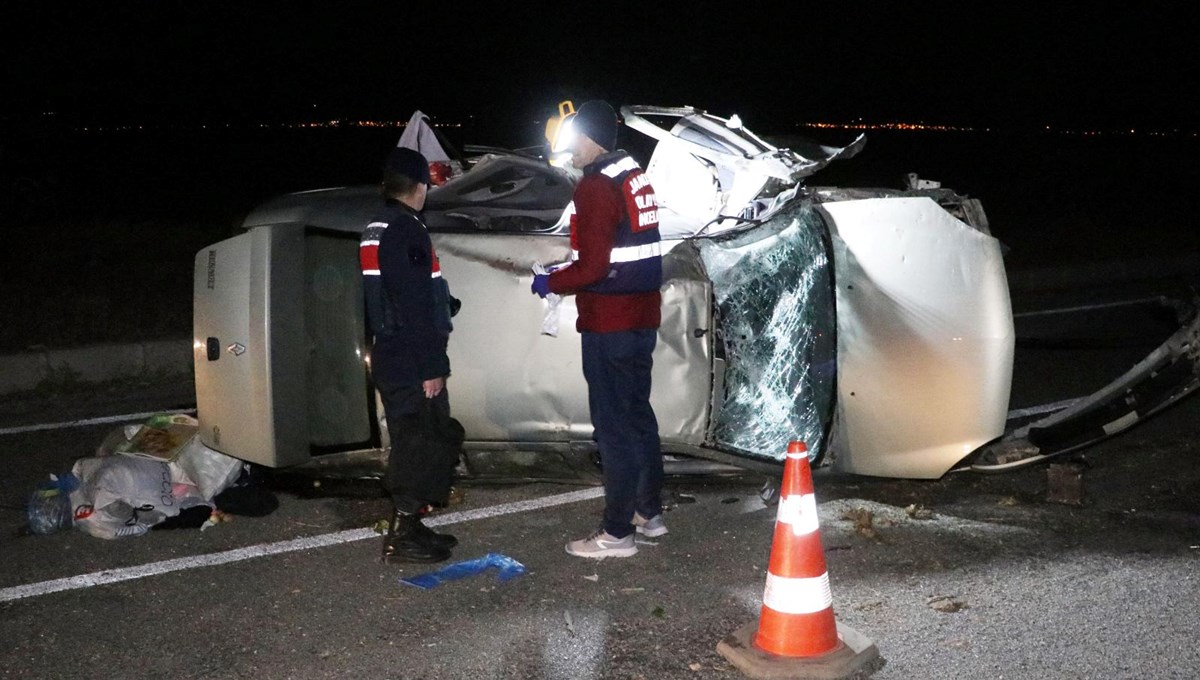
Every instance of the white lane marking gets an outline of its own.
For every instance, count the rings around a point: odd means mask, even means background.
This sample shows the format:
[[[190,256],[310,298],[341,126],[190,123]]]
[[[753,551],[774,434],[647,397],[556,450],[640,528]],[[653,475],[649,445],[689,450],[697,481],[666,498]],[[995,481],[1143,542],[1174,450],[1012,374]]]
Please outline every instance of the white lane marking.
[[[1052,403],[1010,411],[1007,415],[1008,420],[1062,410],[1075,404],[1083,400],[1083,398],[1074,398]]]
[[[256,545],[216,553],[179,558],[119,569],[108,570],[70,577],[0,589],[0,602],[4,602],[69,590],[85,588],[147,577],[188,569],[219,565],[261,557],[324,547],[377,537],[373,529],[362,528],[315,536]],[[429,526],[440,526],[490,518],[598,498],[604,495],[603,487],[592,487],[586,489],[431,517],[425,523]]]
[[[155,415],[196,414],[196,409],[184,409],[186,410],[162,411],[154,411],[139,413],[100,417],[80,420],[12,427],[8,428],[0,428],[0,435],[15,434],[38,431],[61,429],[89,426],[98,424],[131,422],[146,419]]]

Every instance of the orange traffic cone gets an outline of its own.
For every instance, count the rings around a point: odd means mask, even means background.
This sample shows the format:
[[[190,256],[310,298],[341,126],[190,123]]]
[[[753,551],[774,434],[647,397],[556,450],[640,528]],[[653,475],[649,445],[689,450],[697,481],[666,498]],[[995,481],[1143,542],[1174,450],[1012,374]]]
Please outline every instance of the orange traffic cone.
[[[805,443],[793,441],[788,447],[760,620],[743,627],[718,643],[718,652],[749,676],[757,678],[802,677],[839,678],[870,672],[881,665],[878,651],[873,642],[835,620],[827,570],[820,538],[817,506]]]
[[[792,442],[788,449],[758,632],[753,643],[762,650],[782,656],[807,657],[827,653],[839,646],[832,604],[832,598],[819,530],[816,503],[806,445],[801,442]]]

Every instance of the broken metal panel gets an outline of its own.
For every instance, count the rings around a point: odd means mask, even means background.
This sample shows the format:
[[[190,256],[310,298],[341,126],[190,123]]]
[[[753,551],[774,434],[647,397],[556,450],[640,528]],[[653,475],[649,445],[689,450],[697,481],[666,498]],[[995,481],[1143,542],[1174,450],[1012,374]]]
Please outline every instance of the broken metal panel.
[[[1050,415],[1006,433],[1001,440],[981,448],[972,463],[972,469],[987,472],[1007,471],[1042,461],[1054,456],[1070,452],[1120,433],[1200,389],[1200,301],[1196,300],[1188,321],[1161,345],[1123,375],[1088,397],[1081,399]]]
[[[852,144],[842,148],[812,146],[810,158],[793,150],[776,148],[744,128],[736,116],[726,120],[689,107],[671,108],[637,106],[621,108],[626,125],[658,141],[646,169],[655,187],[661,211],[666,219],[660,220],[664,238],[687,236],[704,229],[710,234],[739,226],[739,219],[762,219],[760,207],[769,204],[779,194],[795,187],[799,181],[835,160],[852,157],[865,145],[865,137],[860,135]],[[676,119],[669,130],[642,116]]]
[[[961,222],[928,197],[896,197],[830,202],[820,206],[832,230],[837,287],[838,327],[838,427],[835,465],[844,471],[868,475],[917,478],[938,478],[977,447],[1003,434],[1009,400],[1014,342],[1011,308],[999,241]]]
[[[699,246],[717,301],[720,336],[726,360],[723,401],[714,416],[711,439],[715,445],[759,459],[783,460],[789,441],[806,441],[812,458],[820,457],[834,397],[836,350],[831,266],[823,221],[808,201],[797,201],[767,222],[739,235],[701,240]]]
[[[448,349],[452,372],[448,385],[455,417],[463,423],[468,440],[525,442],[591,440],[592,432],[576,322],[575,296],[564,296],[558,308],[558,336],[540,334],[548,303],[529,293],[533,262],[549,264],[568,260],[570,243],[566,236],[542,235],[435,233],[433,237],[445,276],[455,296],[464,301]],[[707,428],[711,388],[711,333],[709,284],[700,276],[698,267],[679,260],[686,255],[671,253],[664,257],[663,319],[654,356],[652,401],[665,442],[700,444]]]

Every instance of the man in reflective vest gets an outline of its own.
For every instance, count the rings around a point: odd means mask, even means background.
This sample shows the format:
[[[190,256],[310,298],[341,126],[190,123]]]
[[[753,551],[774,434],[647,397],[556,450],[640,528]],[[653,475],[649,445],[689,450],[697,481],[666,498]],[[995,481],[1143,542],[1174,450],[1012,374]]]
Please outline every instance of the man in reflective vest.
[[[383,562],[434,562],[447,559],[458,541],[452,535],[436,533],[420,521],[426,505],[445,503],[458,459],[458,446],[439,435],[439,425],[458,424],[450,418],[446,382],[450,369],[446,350],[456,304],[443,277],[428,231],[419,216],[431,181],[428,163],[422,153],[400,146],[390,153],[384,167],[383,186],[385,204],[363,231],[360,243],[360,257],[368,325],[374,339],[370,357],[371,374],[383,402],[391,446],[385,483],[395,507],[382,548]]]
[[[537,295],[575,293],[584,373],[589,389],[589,406],[604,473],[606,506],[602,526],[590,536],[566,544],[567,553],[587,558],[627,557],[636,554],[635,531],[651,536],[666,534],[661,505],[663,469],[657,421],[650,403],[652,358],[660,318],[662,267],[655,193],[642,169],[626,152],[616,149],[617,121],[613,108],[601,100],[584,103],[570,121],[572,164],[584,171],[569,207],[573,263],[550,274],[535,276],[532,289]]]

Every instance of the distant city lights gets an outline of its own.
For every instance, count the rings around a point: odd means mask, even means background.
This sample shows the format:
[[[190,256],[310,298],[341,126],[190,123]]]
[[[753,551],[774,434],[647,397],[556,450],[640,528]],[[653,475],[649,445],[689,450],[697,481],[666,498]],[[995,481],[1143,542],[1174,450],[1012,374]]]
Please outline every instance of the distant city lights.
[[[347,128],[405,128],[408,121],[341,120],[336,119],[325,121],[314,121],[287,123],[221,124],[202,124],[180,125],[169,124],[149,125],[98,125],[77,127],[75,131],[90,132],[115,132],[138,131],[230,129],[234,130],[249,129],[324,129]],[[432,127],[447,128],[462,128],[462,123],[434,123]]]
[[[408,121],[332,119],[331,120],[281,123],[231,124],[200,124],[180,125],[170,124],[148,125],[102,125],[76,127],[77,132],[117,132],[174,130],[315,129],[347,129],[354,128],[375,129],[392,129],[405,128]],[[963,126],[917,122],[891,122],[871,123],[860,121],[850,122],[798,122],[793,125],[798,128],[856,130],[862,131],[879,130],[909,132],[954,132],[981,133],[1023,132],[1019,129]],[[1179,130],[1109,129],[1083,129],[1055,127],[1047,125],[1035,131],[1040,133],[1069,136],[1091,137],[1110,136],[1141,137],[1185,138],[1194,139],[1200,137],[1200,132]],[[446,128],[462,128],[464,124],[460,122],[432,122],[433,127]],[[43,112],[43,116],[52,116],[54,112]]]
[[[979,128],[959,126],[896,122],[884,123],[865,123],[860,121],[848,123],[817,122],[797,123],[795,127],[802,127],[824,129],[918,131],[955,132],[982,132],[986,133],[1014,131],[989,127]],[[1127,129],[1095,130],[1064,128],[1057,128],[1050,126],[1045,126],[1039,131],[1050,134],[1091,137],[1102,136],[1146,136],[1150,137],[1193,138],[1200,137],[1200,133],[1193,131],[1189,132],[1176,129],[1168,131]]]

